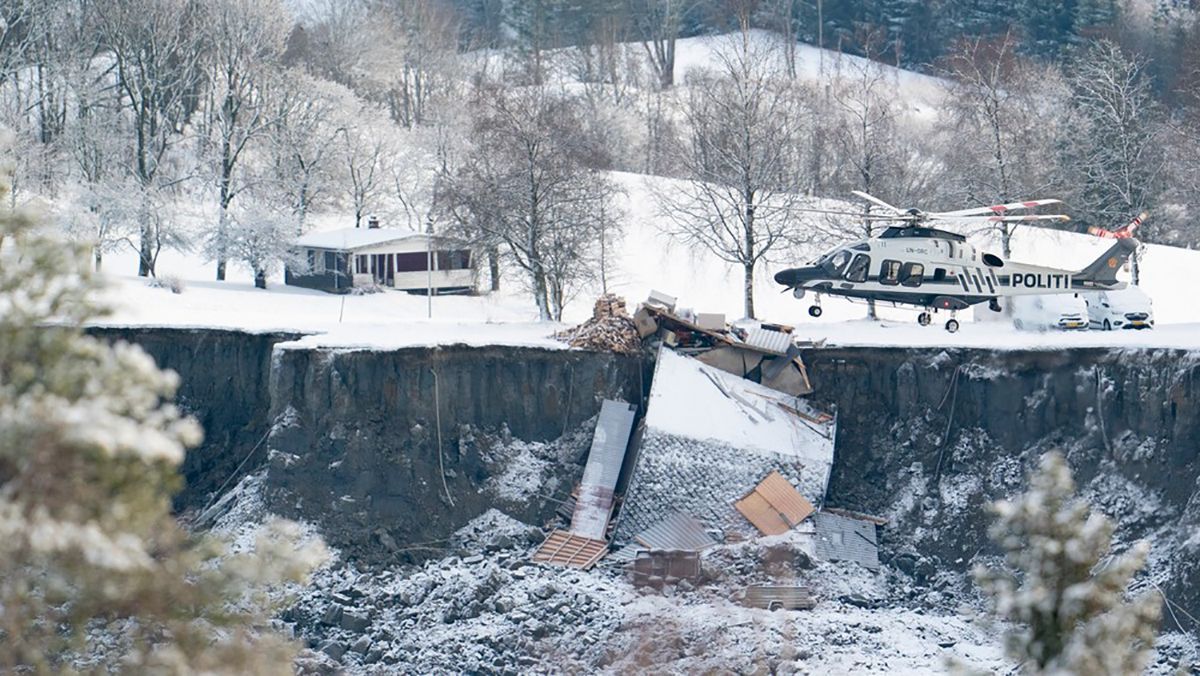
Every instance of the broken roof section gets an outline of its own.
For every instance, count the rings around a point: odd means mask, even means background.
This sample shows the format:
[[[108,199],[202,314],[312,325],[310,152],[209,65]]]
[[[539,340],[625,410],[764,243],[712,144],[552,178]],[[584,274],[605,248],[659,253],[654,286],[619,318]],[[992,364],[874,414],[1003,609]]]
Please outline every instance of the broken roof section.
[[[832,462],[832,444],[834,429],[829,415],[813,408],[805,401],[732,375],[666,349],[660,349],[645,420],[646,428],[694,439],[728,444],[750,453],[786,456],[824,466],[827,471]],[[827,420],[823,425],[810,421]]]
[[[748,494],[735,504],[735,508],[744,516],[764,535],[778,535],[786,532],[797,525],[815,511],[810,501],[805,498],[777,471],[773,471]]]
[[[754,532],[733,507],[735,503],[772,471],[777,471],[814,505],[822,502],[832,465],[836,419],[801,400],[708,366],[667,349],[661,349],[644,420],[644,429],[614,538],[624,544],[676,511],[691,515],[711,530],[750,535]]]
[[[614,493],[625,456],[636,413],[636,407],[621,401],[605,400],[602,405],[572,518],[571,533],[596,540],[605,540],[607,526],[611,515]]]
[[[716,541],[706,531],[703,524],[686,514],[675,512],[662,521],[636,535],[634,540],[648,550],[688,550],[697,551],[715,545]]]
[[[843,511],[838,512],[822,511],[813,516],[816,529],[814,552],[818,558],[829,561],[853,561],[872,571],[880,570],[876,526],[881,520],[871,517],[856,518]]]

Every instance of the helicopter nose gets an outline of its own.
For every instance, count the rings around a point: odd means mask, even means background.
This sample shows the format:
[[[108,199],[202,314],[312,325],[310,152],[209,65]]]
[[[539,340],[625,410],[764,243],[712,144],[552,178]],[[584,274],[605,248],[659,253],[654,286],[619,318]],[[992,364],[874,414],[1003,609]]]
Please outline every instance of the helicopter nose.
[[[819,269],[812,267],[804,267],[802,268],[792,268],[783,270],[775,274],[774,279],[777,283],[789,287],[795,287],[799,286],[805,282],[811,281],[817,278],[819,274]]]

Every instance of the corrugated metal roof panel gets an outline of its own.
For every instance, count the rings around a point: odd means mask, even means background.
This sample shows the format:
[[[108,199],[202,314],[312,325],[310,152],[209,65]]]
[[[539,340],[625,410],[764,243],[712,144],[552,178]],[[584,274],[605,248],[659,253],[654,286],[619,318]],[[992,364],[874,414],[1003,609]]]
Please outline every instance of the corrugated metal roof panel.
[[[797,586],[754,585],[746,588],[742,596],[743,605],[771,610],[780,609],[811,609],[815,607],[816,603],[809,589],[805,587]]]
[[[674,512],[659,523],[643,531],[634,537],[636,541],[650,550],[690,550],[697,551],[715,545],[716,541],[705,531],[703,524],[687,514]]]
[[[571,532],[577,535],[603,541],[612,509],[613,497],[627,449],[637,408],[621,401],[605,400],[602,404],[571,524]]]
[[[793,487],[791,483],[778,472],[774,471],[758,484],[755,491],[763,496],[783,517],[792,526],[797,525],[815,511],[813,505]]]
[[[607,542],[584,537],[565,531],[555,529],[547,538],[531,557],[534,562],[566,566],[585,570],[591,567],[608,552]]]
[[[646,551],[645,547],[639,543],[633,542],[617,550],[613,551],[604,559],[605,565],[612,564],[627,563],[633,561],[640,552]]]
[[[753,328],[748,331],[744,342],[759,349],[781,355],[786,355],[792,339],[791,334],[760,328]]]
[[[756,491],[751,493],[735,503],[735,508],[764,535],[779,535],[788,531],[790,526],[781,515],[762,495]]]
[[[814,517],[816,526],[815,553],[819,558],[830,561],[850,561],[858,563],[871,570],[879,570],[876,528],[874,523],[827,512],[818,512]]]

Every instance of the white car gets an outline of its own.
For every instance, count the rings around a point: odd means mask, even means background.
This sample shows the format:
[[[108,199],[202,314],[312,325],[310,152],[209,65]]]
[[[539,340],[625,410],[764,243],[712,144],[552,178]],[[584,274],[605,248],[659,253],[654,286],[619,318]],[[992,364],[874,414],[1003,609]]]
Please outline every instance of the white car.
[[[1050,330],[1086,330],[1088,326],[1087,306],[1084,300],[1077,294],[1047,294],[1045,295],[1018,296],[1007,299],[1011,305],[1013,326],[1019,330],[1045,331]]]
[[[1092,328],[1107,330],[1126,329],[1153,329],[1154,323],[1152,301],[1142,290],[1135,286],[1130,286],[1120,290],[1087,292],[1083,294],[1087,303],[1087,311],[1089,323]]]
[[[1002,312],[993,312],[982,304],[975,307],[975,321],[994,322],[1010,322],[1017,330],[1034,331],[1065,330],[1086,330],[1088,326],[1087,309],[1086,304],[1079,294],[1066,293],[1007,297],[998,299]]]

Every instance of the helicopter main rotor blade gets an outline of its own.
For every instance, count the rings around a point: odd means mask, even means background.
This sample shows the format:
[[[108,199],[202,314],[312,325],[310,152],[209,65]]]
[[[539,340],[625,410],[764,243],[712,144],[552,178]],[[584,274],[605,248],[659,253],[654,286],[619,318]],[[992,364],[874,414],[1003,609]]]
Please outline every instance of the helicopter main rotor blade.
[[[904,214],[903,210],[885,202],[882,200],[867,193],[853,189],[852,194],[877,205],[885,208],[897,214]]]
[[[965,209],[947,212],[941,212],[931,213],[930,216],[942,218],[953,218],[983,215],[1003,215],[1010,211],[1024,210],[1052,204],[1061,204],[1063,200],[1055,199],[1041,199],[1037,200],[1030,200],[990,206]]]
[[[994,216],[986,217],[982,216],[962,217],[955,220],[972,221],[995,222],[1010,222],[1008,223],[1020,222],[1053,221],[1064,222],[1072,220],[1066,215],[1013,215],[1011,216]]]

